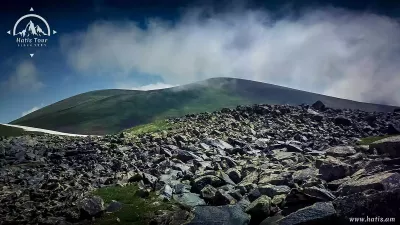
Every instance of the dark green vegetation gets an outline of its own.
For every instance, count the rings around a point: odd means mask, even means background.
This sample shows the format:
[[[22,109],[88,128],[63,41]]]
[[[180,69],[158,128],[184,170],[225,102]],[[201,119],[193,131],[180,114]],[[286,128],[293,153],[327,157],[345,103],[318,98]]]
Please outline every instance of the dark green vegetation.
[[[7,137],[18,136],[30,134],[34,134],[34,133],[38,134],[40,132],[28,132],[21,128],[12,127],[3,125],[0,124],[0,137],[2,136]]]
[[[264,83],[232,78],[213,78],[205,81],[178,87],[160,90],[146,91],[124,90],[106,90],[94,91],[74,96],[43,108],[12,122],[12,124],[22,125],[71,133],[100,135],[118,132],[131,127],[156,121],[164,118],[181,116],[187,114],[218,110],[225,107],[232,108],[238,105],[245,105],[258,103],[299,105],[303,103],[311,104],[318,100],[324,102],[328,107],[356,109],[367,111],[392,111],[396,107],[375,104],[363,103],[316,94]]]
[[[386,135],[382,136],[376,136],[368,137],[361,139],[361,142],[360,140],[359,145],[369,145],[374,142],[377,141],[378,141],[391,136],[395,136],[393,135]]]
[[[137,225],[148,224],[153,217],[156,211],[161,210],[168,210],[172,209],[174,202],[164,202],[157,198],[156,194],[154,192],[150,192],[150,195],[146,198],[142,198],[135,195],[135,194],[138,189],[137,185],[128,185],[124,187],[112,187],[102,188],[97,190],[92,194],[102,197],[106,204],[108,204],[113,200],[114,200],[124,204],[121,209],[113,213],[105,214],[94,223],[96,225],[111,225],[115,224],[124,225]],[[117,218],[119,218],[119,222],[118,223]]]

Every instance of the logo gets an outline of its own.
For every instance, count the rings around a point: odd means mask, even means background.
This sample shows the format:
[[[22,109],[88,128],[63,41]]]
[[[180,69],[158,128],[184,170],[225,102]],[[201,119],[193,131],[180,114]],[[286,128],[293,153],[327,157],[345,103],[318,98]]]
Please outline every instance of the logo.
[[[47,47],[51,35],[55,35],[57,33],[55,30],[51,30],[49,23],[41,16],[33,13],[33,7],[30,10],[31,13],[25,15],[19,18],[16,22],[12,30],[9,30],[7,33],[15,38],[16,43],[18,47],[22,47],[37,48]],[[30,53],[31,57],[33,57],[34,53]]]

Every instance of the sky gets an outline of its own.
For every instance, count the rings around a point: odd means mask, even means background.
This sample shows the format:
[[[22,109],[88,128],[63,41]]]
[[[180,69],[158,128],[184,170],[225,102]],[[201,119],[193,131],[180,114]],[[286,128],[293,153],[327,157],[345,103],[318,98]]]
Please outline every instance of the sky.
[[[233,77],[259,81],[337,97],[374,103],[400,105],[400,4],[395,1],[363,0],[351,1],[317,0],[219,1],[138,0],[134,1],[121,0],[17,1],[3,0],[0,9],[0,123],[7,123],[38,109],[74,95],[94,90],[116,88],[146,90],[164,88],[198,81],[213,77]],[[42,16],[56,33],[38,38],[47,39],[45,47],[21,47],[15,42],[21,35],[8,34],[20,17],[33,13]],[[37,18],[28,17],[20,21],[15,31],[22,31],[30,20],[48,33],[45,23]]]

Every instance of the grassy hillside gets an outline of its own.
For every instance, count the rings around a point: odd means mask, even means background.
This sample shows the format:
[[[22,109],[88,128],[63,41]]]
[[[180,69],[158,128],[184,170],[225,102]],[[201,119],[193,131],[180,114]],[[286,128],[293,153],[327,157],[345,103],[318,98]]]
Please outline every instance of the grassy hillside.
[[[18,136],[30,134],[38,134],[38,132],[30,132],[23,130],[25,129],[13,127],[7,126],[0,124],[0,137],[5,137]]]
[[[297,90],[264,83],[232,78],[213,78],[205,81],[183,86],[160,90],[146,91],[122,90],[106,90],[94,91],[74,96],[41,109],[12,122],[12,124],[22,125],[72,133],[89,134],[106,134],[118,132],[124,129],[169,117],[181,116],[186,114],[217,110],[226,107],[234,107],[241,104],[253,104],[257,103],[297,105],[303,103],[311,104],[317,100],[321,100],[330,107],[359,109],[369,111],[392,111],[395,107],[350,101]]]

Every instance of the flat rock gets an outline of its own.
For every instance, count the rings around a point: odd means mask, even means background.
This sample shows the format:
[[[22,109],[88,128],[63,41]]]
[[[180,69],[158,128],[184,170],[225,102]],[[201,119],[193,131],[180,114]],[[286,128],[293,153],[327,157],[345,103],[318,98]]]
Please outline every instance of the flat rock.
[[[206,203],[203,199],[202,200],[198,194],[192,193],[188,192],[190,193],[185,193],[173,195],[173,199],[178,202],[186,206],[193,207],[201,205],[206,205]]]
[[[307,207],[303,208],[297,211],[292,213],[275,222],[279,225],[284,225],[305,224],[323,224],[327,222],[332,225],[332,219],[335,218],[336,212],[332,202],[319,202]]]
[[[332,147],[326,150],[326,155],[328,155],[336,157],[344,157],[356,154],[356,150],[351,146],[335,146],[337,147]]]
[[[248,225],[250,221],[250,216],[243,212],[242,208],[238,205],[227,205],[223,206],[198,206],[194,208],[194,218],[187,225],[205,225],[203,224],[212,225]]]
[[[381,190],[388,190],[398,188],[400,188],[400,173],[394,173],[382,172],[384,173],[373,174],[375,175],[368,176],[353,180],[350,180],[342,184],[339,188],[338,192],[344,195],[360,192],[370,189]]]
[[[400,157],[400,134],[399,136],[395,136],[382,139],[372,143],[372,144],[369,145],[370,149],[375,149],[379,152],[377,153],[386,154],[387,154],[392,157]]]

